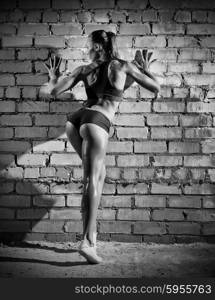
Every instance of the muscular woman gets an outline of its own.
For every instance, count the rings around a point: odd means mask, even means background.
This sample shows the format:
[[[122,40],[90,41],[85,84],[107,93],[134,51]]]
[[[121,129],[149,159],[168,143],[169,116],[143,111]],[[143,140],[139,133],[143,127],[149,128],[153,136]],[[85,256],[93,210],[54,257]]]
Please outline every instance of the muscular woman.
[[[83,234],[83,239],[80,245],[79,253],[86,258],[89,263],[100,263],[103,259],[96,254],[96,226],[97,212],[103,188],[106,173],[105,162],[105,158],[110,128],[112,122],[116,111],[123,97],[123,91],[126,89],[135,81],[143,87],[155,93],[159,92],[159,85],[156,79],[149,71],[148,67],[151,62],[151,54],[144,50],[137,52],[135,58],[131,63],[120,59],[117,50],[115,41],[116,37],[115,33],[98,30],[91,33],[88,38],[88,46],[91,63],[78,67],[68,76],[60,80],[57,75],[61,60],[56,65],[56,56],[53,62],[50,58],[50,66],[44,64],[48,71],[50,79],[46,85],[42,87],[42,91],[52,95],[56,96],[75,86],[79,81],[83,81],[88,99],[83,107],[73,113],[68,115],[66,126],[66,131],[68,139],[82,160],[83,166],[83,185],[84,183],[82,202]]]

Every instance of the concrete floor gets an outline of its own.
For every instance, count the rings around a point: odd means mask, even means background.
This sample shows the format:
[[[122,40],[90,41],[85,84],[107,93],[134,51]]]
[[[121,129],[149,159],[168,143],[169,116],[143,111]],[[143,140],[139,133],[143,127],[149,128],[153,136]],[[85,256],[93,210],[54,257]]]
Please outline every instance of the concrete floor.
[[[118,277],[122,278],[131,277],[146,277],[150,278],[155,277],[163,278],[190,277],[215,277],[215,245],[203,243],[181,244],[173,244],[169,245],[150,243],[134,243],[102,242],[98,241],[98,254],[103,257],[104,261],[98,265],[89,265],[86,261],[77,251],[78,243],[62,243],[30,242],[14,246],[1,244],[0,247],[0,277],[3,278],[9,277],[20,278],[92,278]]]

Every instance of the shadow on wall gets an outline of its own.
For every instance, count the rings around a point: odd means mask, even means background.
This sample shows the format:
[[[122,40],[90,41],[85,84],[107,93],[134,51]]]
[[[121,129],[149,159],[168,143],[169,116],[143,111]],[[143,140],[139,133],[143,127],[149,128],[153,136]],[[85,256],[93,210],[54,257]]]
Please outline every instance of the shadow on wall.
[[[73,148],[67,140],[65,132],[66,115],[77,110],[82,106],[81,102],[86,99],[83,93],[83,87],[78,86],[76,89],[79,101],[74,93],[66,92],[56,99],[52,97],[43,97],[39,92],[40,86],[37,91],[37,98],[29,101],[22,101],[18,102],[18,114],[5,113],[1,115],[3,118],[2,136],[0,136],[1,143],[0,156],[0,178],[1,182],[0,193],[0,240],[5,241],[43,240],[76,240],[75,233],[65,233],[65,224],[61,219],[73,217],[80,220],[80,206],[82,187],[80,180],[82,176],[81,160],[75,152]],[[41,46],[49,48],[49,57],[55,55],[61,57],[60,53],[46,45]],[[42,65],[38,67],[38,71],[42,73],[47,72],[41,61],[36,61]],[[61,65],[60,72],[64,71],[66,67],[66,59],[63,58]],[[64,162],[59,152],[66,152],[68,161]],[[70,158],[77,167],[75,172],[73,166],[68,166]],[[67,197],[64,195],[69,193],[75,193]],[[67,206],[67,212],[61,210]],[[49,59],[43,61],[49,63]],[[58,159],[60,166],[54,166],[58,164]],[[52,154],[51,160],[50,153]]]

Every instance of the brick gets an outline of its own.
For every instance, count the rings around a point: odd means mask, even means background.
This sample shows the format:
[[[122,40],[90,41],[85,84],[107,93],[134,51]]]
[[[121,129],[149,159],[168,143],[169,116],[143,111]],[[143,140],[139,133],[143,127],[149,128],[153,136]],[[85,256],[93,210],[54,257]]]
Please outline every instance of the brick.
[[[70,222],[66,222],[64,226],[65,233],[66,232],[78,232],[78,233],[82,232],[83,229],[81,228],[83,227],[82,222],[74,221],[68,221]]]
[[[102,30],[114,32],[116,35],[117,29],[116,24],[94,24],[86,23],[85,26],[85,34],[89,35],[92,31],[98,30]]]
[[[212,125],[212,121],[211,116],[207,115],[200,114],[202,115],[193,115],[191,116],[187,115],[181,116],[181,125],[184,127],[195,127],[193,126],[200,127],[208,126],[211,127]]]
[[[203,23],[207,21],[207,12],[205,11],[193,11],[192,14],[192,21],[195,22],[200,23],[204,22]]]
[[[194,48],[198,46],[198,41],[195,37],[189,36],[190,37],[185,36],[181,37],[175,36],[168,36],[168,46],[171,47],[194,47]]]
[[[160,10],[159,13],[159,19],[162,25],[164,23],[169,23],[170,21],[170,24],[173,20],[174,15],[174,11],[173,9],[170,9],[166,10]]]
[[[154,156],[153,159],[153,166],[177,166],[182,165],[182,157],[178,156],[164,156],[160,155],[158,156]]]
[[[37,93],[37,88],[33,87],[29,86],[31,87],[24,87],[22,90],[22,97],[25,98],[36,99]]]
[[[215,200],[214,196],[207,196],[203,197],[202,204],[203,202],[203,208],[215,208]]]
[[[94,21],[94,22],[103,23],[109,23],[109,15],[107,14],[107,10],[99,10],[97,9],[93,17]]]
[[[17,212],[17,219],[24,219],[22,220],[29,219],[33,220],[36,219],[46,219],[48,218],[48,214],[46,209],[34,208],[27,208],[23,209],[18,209]]]
[[[193,223],[189,222],[168,222],[167,224],[168,232],[171,234],[185,234],[200,235],[200,224]]]
[[[154,102],[154,106],[153,107],[155,112],[161,112],[159,113],[168,112],[184,112],[185,108],[185,103],[181,102],[171,102],[167,101],[163,102],[158,101],[160,102]]]
[[[100,220],[115,220],[116,211],[115,210],[107,209],[101,209],[103,210],[98,210],[98,214],[97,219]]]
[[[65,143],[62,141],[44,141],[44,143],[41,143],[41,141],[39,142],[34,142],[33,145],[33,152],[49,152],[60,151],[64,151],[65,147]]]
[[[214,221],[214,216],[215,210],[193,209],[188,209],[184,212],[187,214],[187,220],[194,221],[200,221],[205,222],[210,221]]]
[[[91,12],[88,12],[84,11],[77,14],[77,16],[78,22],[83,23],[88,23],[92,21],[92,17]]]
[[[0,208],[0,219],[14,219],[15,215],[15,211],[11,209],[5,208]]]
[[[32,37],[20,37],[16,36],[18,37],[3,37],[2,40],[2,47],[31,47],[32,45]]]
[[[136,181],[137,177],[138,177],[138,173],[136,172],[138,172],[137,168],[125,168],[121,170],[123,171],[122,175],[122,179],[126,179],[124,180],[132,182]]]
[[[145,9],[147,5],[147,1],[145,0],[138,0],[128,1],[118,0],[117,4],[120,9],[137,9],[137,8],[141,9]]]
[[[42,37],[35,37],[35,47],[45,47],[62,48],[65,46],[65,41],[63,37],[50,37],[48,36],[44,37],[40,36]]]
[[[65,131],[65,126],[63,127],[49,127],[48,137],[50,138],[54,138],[58,137],[58,139],[67,139],[67,137]]]
[[[134,144],[134,152],[137,153],[154,153],[159,152],[157,153],[165,152],[167,151],[167,147],[165,142],[149,141],[146,142],[146,141],[139,142],[135,141]]]
[[[108,153],[112,152],[110,153],[119,153],[124,152],[122,153],[131,152],[133,151],[133,143],[131,142],[126,142],[112,141],[111,143],[111,140],[108,144],[107,151]]]
[[[32,66],[30,62],[24,61],[26,62],[4,62],[0,63],[0,71],[3,73],[30,73],[32,70]]]
[[[50,212],[50,219],[57,219],[55,220],[62,219],[70,219],[79,220],[81,219],[81,215],[80,210],[75,209],[71,209],[68,208],[64,209],[52,209]]]
[[[131,233],[131,224],[130,222],[122,221],[103,221],[105,222],[100,222],[99,232],[102,233]]]
[[[71,1],[63,0],[59,1],[57,0],[53,0],[52,7],[55,9],[79,9],[81,8],[81,4],[79,0],[75,0]]]
[[[142,179],[145,180],[151,180],[154,176],[154,168],[142,168],[140,169],[139,170],[139,179],[142,180]]]
[[[122,196],[124,197],[118,196],[102,196],[101,202],[101,206],[104,207],[113,207],[111,208],[120,207],[131,207],[131,196]]]
[[[183,24],[179,24],[171,22],[167,22],[169,23],[165,23],[153,24],[152,27],[152,33],[155,34],[184,34],[184,26]]]
[[[17,159],[17,164],[27,166],[25,165],[40,166],[40,165],[45,166],[46,164],[47,159],[48,161],[48,155],[32,154],[25,154],[21,156]]]
[[[67,198],[66,202],[67,206],[72,207],[80,207],[81,205],[82,195],[68,195]]]
[[[66,122],[66,116],[58,115],[60,116],[55,115],[41,114],[36,114],[35,117],[35,125],[44,126],[60,126],[65,124]]]
[[[18,104],[18,111],[21,112],[48,112],[49,110],[49,104],[48,102],[36,101],[24,101],[19,103]]]
[[[174,18],[176,22],[181,23],[190,23],[191,21],[191,12],[187,11],[177,11],[175,15],[175,18]]]
[[[193,156],[185,156],[184,159],[184,166],[195,167],[209,167],[215,165],[215,161],[212,157],[204,155],[197,155]]]
[[[115,5],[114,0],[105,0],[101,1],[97,0],[83,0],[84,9],[85,8],[89,9],[100,8],[114,8]]]
[[[120,179],[120,169],[118,168],[117,168],[110,167],[106,168],[106,178],[113,179],[113,180]]]
[[[179,62],[185,60],[209,60],[211,55],[209,50],[207,49],[203,49],[187,48],[189,49],[183,48],[185,49],[181,49],[180,52],[178,59]]]
[[[86,47],[87,39],[86,37],[82,36],[71,36],[73,37],[69,37],[66,41],[67,41],[67,45],[71,48],[84,48]]]
[[[65,205],[65,198],[64,196],[52,195],[43,195],[41,196],[36,196],[33,198],[33,202],[34,206],[43,207],[64,207]]]
[[[198,194],[196,195],[200,194],[201,195],[214,194],[215,191],[214,184],[209,184],[206,183],[202,184],[193,184],[190,186],[185,186],[184,189],[184,194],[195,194],[193,195]]]
[[[48,25],[44,24],[20,24],[18,28],[18,35],[22,35],[20,36],[27,35],[49,35],[49,30]]]
[[[0,123],[1,125],[14,126],[25,126],[32,125],[32,121],[30,116],[27,114],[18,114],[14,115],[10,114],[12,115],[4,115],[0,117]]]
[[[64,182],[63,184],[57,183],[52,183],[50,186],[50,192],[53,194],[69,194],[80,193],[82,192],[80,183],[76,183],[72,182],[72,183],[65,184]]]
[[[33,226],[32,231],[35,232],[55,233],[59,233],[64,232],[63,227],[64,229],[64,222],[60,221],[50,220],[45,221],[33,222]]]
[[[185,84],[191,86],[199,86],[203,85],[208,86],[214,86],[215,84],[215,82],[214,75],[199,74],[191,75],[186,75],[185,73],[184,78]]]
[[[114,119],[113,122],[114,125],[121,126],[132,126],[141,127],[145,125],[144,119],[142,115],[132,114],[129,115],[129,118],[127,114],[123,115],[116,114]]]
[[[205,73],[210,73],[214,74],[215,72],[215,64],[213,63],[212,63],[206,62],[208,63],[203,63],[202,65],[203,69],[202,72]]]
[[[53,167],[47,167],[43,168],[40,168],[40,177],[54,177],[56,172],[55,173],[55,168]]]
[[[81,35],[82,33],[82,28],[80,24],[76,24],[72,23],[74,24],[64,24],[66,25],[58,24],[52,25],[52,31],[54,35]]]
[[[185,62],[183,63],[172,63],[168,64],[168,72],[181,73],[198,73],[200,71],[200,67],[199,67],[198,63]]]
[[[29,1],[23,0],[19,0],[19,7],[25,9],[45,9],[50,8],[50,1],[48,0],[37,0],[36,2],[32,0],[27,0]]]
[[[9,86],[7,85],[14,86],[15,84],[15,79],[13,75],[7,74],[3,74],[5,75],[0,75],[0,86]]]
[[[1,142],[1,146],[0,151],[3,152],[16,152],[14,153],[24,152],[31,147],[30,143],[25,141],[17,141],[13,140],[11,141],[3,141]]]
[[[18,59],[22,60],[27,59],[32,60],[36,60],[40,59],[43,60],[48,58],[48,50],[46,49],[20,49],[18,53]]]
[[[172,153],[199,153],[200,151],[200,147],[199,143],[185,142],[170,142],[169,145],[169,152]]]
[[[4,49],[0,50],[0,59],[3,60],[11,60],[15,59],[15,50],[13,49]]]
[[[118,127],[116,131],[117,131],[117,137],[120,138],[136,138],[147,139],[148,131],[148,129],[146,128],[141,128],[135,127],[131,128],[125,127],[127,128],[120,127],[122,128]]]
[[[26,22],[31,23],[40,23],[42,20],[42,12],[38,10],[34,10],[36,11],[28,11],[26,17]]]
[[[130,113],[132,110],[132,113],[137,113],[150,112],[151,110],[151,104],[148,100],[148,102],[121,102],[119,105],[119,112],[122,113]]]
[[[135,207],[165,207],[166,205],[166,201],[165,196],[149,195],[140,195],[142,196],[135,195]]]
[[[164,209],[154,209],[152,213],[152,219],[155,220],[161,220],[165,221],[172,220],[176,220],[174,221],[180,220],[180,221],[184,220],[183,210],[177,209],[166,208]]]
[[[0,198],[0,206],[3,207],[30,207],[31,201],[29,200],[31,200],[29,196],[17,195],[1,195]]]
[[[58,13],[55,11],[44,11],[43,15],[43,19],[42,19],[44,23],[47,22],[58,22]]]
[[[24,178],[38,178],[39,176],[39,168],[25,168],[24,171]]]
[[[21,97],[20,92],[21,94],[20,89],[21,88],[15,87],[10,87],[6,88],[6,98],[19,98]]]
[[[173,116],[167,115],[149,114],[147,117],[147,125],[154,126],[178,126],[178,116],[171,115]]]
[[[111,19],[113,23],[125,23],[126,21],[126,16],[125,12],[120,10],[121,11],[117,11],[115,10],[111,12]]]
[[[142,21],[145,22],[156,22],[158,20],[157,11],[152,9],[148,9],[142,12]]]
[[[27,232],[31,230],[30,226],[30,222],[24,221],[16,221],[13,220],[9,221],[1,221],[0,224],[0,232]]]
[[[13,129],[11,128],[0,128],[0,140],[9,139],[7,138],[12,138],[13,136]]]
[[[148,192],[148,188],[147,184],[143,183],[132,183],[130,184],[126,183],[124,184],[117,184],[117,193],[120,194],[147,194]]]
[[[5,183],[1,185],[0,190],[0,194],[7,194],[13,192],[14,188],[14,183],[10,182],[3,182]]]
[[[187,27],[187,35],[210,35],[215,33],[215,25],[213,24],[188,24]]]
[[[201,226],[203,226],[202,229],[202,234],[205,235],[212,235],[212,237],[215,233],[215,229],[214,222],[209,222],[211,223],[206,223]]]
[[[182,137],[182,132],[181,128],[176,127],[174,128],[164,128],[166,127],[161,128],[157,127],[153,127],[152,129],[151,127],[151,138],[154,139],[168,139],[166,140],[173,139],[178,139]]]
[[[1,168],[7,165],[11,164],[12,161],[14,161],[14,155],[6,154],[1,154],[0,157],[0,162]]]
[[[196,102],[188,102],[187,105],[187,112],[190,113],[206,113],[213,112],[215,109],[215,103],[213,102],[210,103],[209,101],[208,103],[204,102],[206,103],[198,101]]]
[[[208,37],[200,37],[200,42],[202,47],[213,48],[214,46],[215,41],[215,37],[214,36],[210,36]]]
[[[150,218],[150,211],[145,209],[123,209],[123,208],[118,210],[117,220],[149,220]]]
[[[211,139],[207,140],[203,141],[205,142],[201,142],[202,148],[202,152],[205,153],[215,153],[215,140],[210,140]]]
[[[66,11],[61,11],[60,18],[60,22],[77,22],[77,14],[76,16],[75,11],[68,11],[64,10]]]
[[[138,155],[119,155],[117,158],[117,165],[120,167],[122,167],[126,165],[128,167],[135,166],[139,166],[141,163],[141,166],[145,166],[149,165],[149,157],[146,155],[140,155],[136,154]]]
[[[16,75],[17,83],[17,85],[27,85],[40,86],[46,82],[47,82],[47,76],[45,75],[37,75],[23,74],[19,74],[21,75]]]
[[[12,35],[16,34],[16,27],[14,25],[10,24],[0,24],[0,34],[3,35]]]
[[[14,101],[10,101],[6,100],[8,101],[0,101],[0,109],[1,113],[8,112],[15,112],[15,103]]]
[[[188,138],[195,139],[210,138],[214,138],[215,136],[215,128],[189,128],[185,129],[185,138],[190,139]]]
[[[45,184],[36,182],[26,181],[21,182],[21,181],[16,183],[16,190],[17,194],[30,195],[34,195],[48,193],[48,186]]]
[[[9,22],[23,22],[24,20],[24,12],[18,9],[13,10],[15,11],[10,12],[8,18]]]
[[[135,48],[148,47],[155,47],[162,48],[166,46],[166,41],[165,37],[161,36],[143,36],[141,37],[136,37],[135,40]]]
[[[149,34],[150,32],[150,28],[149,24],[120,24],[120,34],[123,35],[140,35]]]
[[[47,128],[43,127],[18,127],[20,128],[15,128],[15,137],[20,138],[43,138],[47,137]]]
[[[168,185],[162,184],[152,183],[151,193],[154,194],[181,194],[181,192],[178,186],[176,185]]]
[[[149,221],[151,222],[135,222],[134,227],[134,234],[147,234],[151,235],[160,234],[166,234],[165,224],[164,224],[157,222],[153,222]]]
[[[165,75],[165,77],[157,77],[158,81],[161,86],[170,86],[177,87],[181,86],[182,82],[182,80],[181,75],[177,74],[172,74],[174,75]]]
[[[141,14],[140,16],[139,12],[134,11],[130,11],[128,15],[128,22],[131,23],[131,22],[134,23],[140,23],[141,21]]]
[[[201,197],[199,196],[186,196],[182,195],[184,196],[169,196],[168,202],[168,206],[170,207],[185,208],[201,208]]]
[[[74,166],[80,165],[83,163],[77,154],[68,154],[64,153],[66,154],[52,154],[51,157],[51,165],[76,165]]]

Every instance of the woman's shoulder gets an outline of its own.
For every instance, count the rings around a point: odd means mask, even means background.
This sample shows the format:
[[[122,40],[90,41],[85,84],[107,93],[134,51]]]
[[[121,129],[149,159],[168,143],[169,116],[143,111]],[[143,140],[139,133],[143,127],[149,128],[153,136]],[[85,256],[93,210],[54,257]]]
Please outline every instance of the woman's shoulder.
[[[113,58],[112,60],[111,58],[110,64],[110,68],[111,70],[120,71],[124,70],[125,67],[127,63],[128,62],[124,60],[119,58]]]

